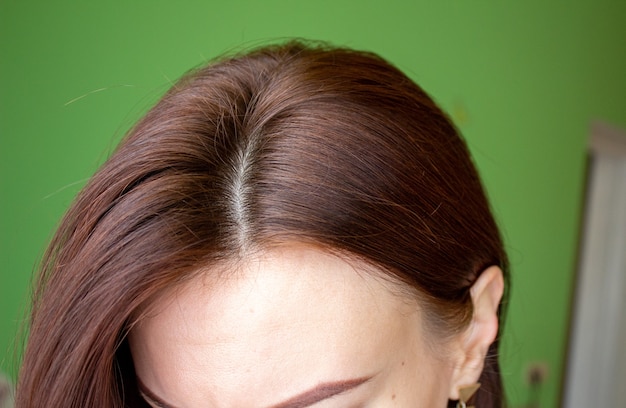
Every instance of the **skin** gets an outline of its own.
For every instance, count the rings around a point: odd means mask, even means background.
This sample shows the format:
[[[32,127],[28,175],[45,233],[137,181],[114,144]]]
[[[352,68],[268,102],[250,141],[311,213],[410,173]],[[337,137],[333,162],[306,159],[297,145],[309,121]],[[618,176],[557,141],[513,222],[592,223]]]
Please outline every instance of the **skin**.
[[[367,267],[307,246],[290,246],[261,253],[231,268],[210,269],[161,298],[131,331],[129,340],[139,383],[151,406],[171,408],[233,408],[237,407],[288,408],[445,407],[449,398],[454,397],[459,382],[478,377],[483,366],[478,367],[472,356],[474,332],[444,344],[433,342],[425,332],[419,304],[403,295],[390,283],[381,279]],[[476,373],[469,373],[464,368],[468,363]]]

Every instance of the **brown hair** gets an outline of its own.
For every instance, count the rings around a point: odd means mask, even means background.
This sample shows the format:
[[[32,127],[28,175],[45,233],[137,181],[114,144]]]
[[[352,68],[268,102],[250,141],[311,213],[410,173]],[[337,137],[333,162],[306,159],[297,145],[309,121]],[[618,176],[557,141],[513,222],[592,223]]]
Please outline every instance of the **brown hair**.
[[[138,309],[204,265],[235,259],[250,249],[287,241],[310,242],[363,259],[413,288],[424,298],[429,326],[443,335],[460,331],[470,321],[473,308],[468,290],[480,272],[492,264],[507,270],[506,255],[480,181],[465,144],[450,121],[422,89],[389,63],[370,53],[292,42],[217,61],[185,76],[139,122],[83,190],[62,221],[45,257],[35,293],[29,339],[18,384],[17,407],[121,407],[144,406],[137,396],[134,371],[125,339]],[[475,404],[483,408],[503,405],[496,341],[489,352]]]

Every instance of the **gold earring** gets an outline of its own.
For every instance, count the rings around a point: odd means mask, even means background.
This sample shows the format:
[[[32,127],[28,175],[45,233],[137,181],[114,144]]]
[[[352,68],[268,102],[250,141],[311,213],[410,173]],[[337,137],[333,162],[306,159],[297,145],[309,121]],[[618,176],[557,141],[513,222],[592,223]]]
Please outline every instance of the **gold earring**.
[[[471,385],[465,386],[459,388],[459,400],[455,408],[476,408],[473,406],[467,406],[467,403],[470,399],[480,387],[481,385],[480,383],[476,383]]]

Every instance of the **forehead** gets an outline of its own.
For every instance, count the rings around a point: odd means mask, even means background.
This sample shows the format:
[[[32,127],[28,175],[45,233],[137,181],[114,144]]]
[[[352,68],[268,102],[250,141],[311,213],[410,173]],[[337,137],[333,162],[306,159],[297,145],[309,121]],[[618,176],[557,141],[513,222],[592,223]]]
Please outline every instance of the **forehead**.
[[[309,247],[286,247],[259,255],[242,263],[227,273],[209,269],[164,297],[131,332],[130,340],[138,375],[163,393],[185,399],[178,402],[181,407],[230,395],[241,399],[241,389],[247,389],[251,394],[268,395],[274,400],[262,401],[255,397],[255,402],[268,405],[289,395],[290,390],[305,389],[315,384],[315,380],[371,375],[393,363],[393,352],[402,348],[408,337],[414,337],[421,331],[417,304],[400,295],[363,265]],[[199,390],[197,396],[190,397],[187,390]],[[218,279],[211,279],[211,273],[220,275]]]

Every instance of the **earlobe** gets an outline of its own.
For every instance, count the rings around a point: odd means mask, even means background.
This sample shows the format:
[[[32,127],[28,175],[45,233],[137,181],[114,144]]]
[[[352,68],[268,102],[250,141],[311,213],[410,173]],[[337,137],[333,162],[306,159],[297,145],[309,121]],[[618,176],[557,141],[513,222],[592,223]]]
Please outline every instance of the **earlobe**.
[[[473,314],[471,322],[459,339],[458,345],[459,349],[459,358],[455,367],[453,381],[451,382],[450,399],[455,400],[459,398],[459,388],[477,382],[483,369],[485,357],[490,346],[494,341],[498,332],[498,308],[503,295],[504,287],[504,280],[502,270],[497,266],[491,266],[482,272],[470,290],[473,306]]]

